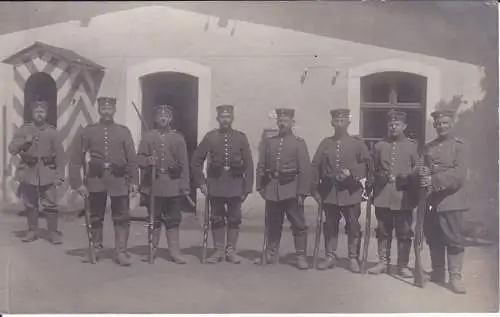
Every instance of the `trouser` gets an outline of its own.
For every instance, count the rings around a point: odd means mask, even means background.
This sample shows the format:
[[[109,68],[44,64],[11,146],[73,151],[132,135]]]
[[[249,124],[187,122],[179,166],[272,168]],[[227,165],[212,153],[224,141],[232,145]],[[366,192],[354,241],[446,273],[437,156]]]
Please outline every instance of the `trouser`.
[[[163,223],[166,229],[167,230],[179,228],[182,218],[182,196],[176,196],[174,197],[155,197],[154,228],[160,228],[162,223]],[[148,215],[151,211],[149,204],[149,197],[147,197],[148,205]]]
[[[287,218],[291,224],[291,228],[294,239],[295,247],[297,255],[305,255],[307,252],[306,248],[307,244],[307,233],[308,227],[307,227],[303,211],[298,205],[298,200],[294,198],[278,201],[272,201],[266,200],[266,205],[265,207],[268,213],[268,245],[266,246],[267,250],[273,253],[278,252],[281,238],[284,216],[286,213]]]
[[[348,239],[348,256],[350,259],[359,257],[361,234],[361,227],[359,223],[359,219],[361,212],[360,204],[356,204],[347,206],[340,206],[332,204],[324,204],[324,207],[326,218],[324,225],[325,249],[326,256],[335,256],[338,244],[339,224],[341,217],[343,216],[345,220]]]
[[[241,224],[242,214],[241,208],[242,202],[241,197],[210,197],[211,217],[210,221],[213,229],[225,227],[227,222],[228,228],[235,229],[239,229]]]
[[[393,210],[386,208],[375,207],[375,213],[378,223],[376,231],[379,247],[379,261],[389,263],[390,261],[390,254],[393,235],[393,230],[395,230],[396,236],[398,243],[398,266],[407,266],[409,261],[409,257],[411,246],[411,240],[413,236],[413,232],[411,227],[412,223],[412,210]]]
[[[209,198],[211,209],[211,221],[214,244],[215,249],[221,252],[226,247],[228,255],[229,254],[235,253],[237,241],[239,236],[239,231],[242,220],[242,213],[241,209],[242,201],[241,197],[237,196],[235,197],[211,197]],[[226,233],[227,235],[227,247],[225,242],[226,238]],[[227,233],[226,231],[226,222],[227,224]]]
[[[110,196],[111,203],[112,219],[115,231],[115,244],[117,249],[123,251],[126,249],[128,240],[130,226],[129,205],[129,195],[124,196]],[[102,247],[102,242],[103,236],[102,232],[103,228],[103,224],[108,196],[107,192],[89,192],[89,201],[90,217],[92,238],[97,248]]]
[[[35,231],[38,227],[38,212],[44,211],[47,222],[47,229],[52,232],[56,232],[57,230],[58,211],[57,200],[57,189],[53,184],[41,186],[33,185],[25,183],[21,183],[19,187],[18,192],[26,210],[28,227],[28,231]]]
[[[432,210],[427,212],[424,222],[424,233],[430,249],[431,259],[433,271],[438,272],[444,272],[445,268],[445,260],[447,254],[448,256],[448,270],[452,273],[460,274],[461,268],[461,260],[465,251],[463,243],[463,218],[464,210],[446,211],[437,212]],[[457,261],[454,261],[456,257]]]

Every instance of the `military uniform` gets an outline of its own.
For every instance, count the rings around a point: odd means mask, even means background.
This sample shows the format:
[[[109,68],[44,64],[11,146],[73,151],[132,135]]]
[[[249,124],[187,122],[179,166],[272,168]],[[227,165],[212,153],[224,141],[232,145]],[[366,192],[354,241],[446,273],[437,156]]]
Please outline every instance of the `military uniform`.
[[[211,222],[215,253],[207,259],[207,263],[215,263],[224,258],[225,239],[226,231],[225,227],[227,217],[227,247],[225,251],[226,257],[230,262],[239,263],[240,261],[235,252],[242,216],[241,210],[242,198],[252,192],[254,180],[254,166],[248,139],[244,133],[231,128],[227,129],[219,128],[207,133],[193,154],[192,161],[192,172],[195,185],[199,187],[203,184],[207,185],[211,211]],[[217,106],[217,113],[233,113],[233,106]],[[203,174],[202,167],[208,154],[206,179]]]
[[[89,192],[89,201],[91,216],[92,235],[97,248],[102,248],[102,229],[108,194],[111,201],[112,218],[114,222],[116,261],[125,265],[130,265],[126,259],[126,251],[130,227],[129,210],[129,195],[130,185],[138,185],[138,174],[135,147],[130,130],[126,126],[118,124],[113,121],[105,121],[101,119],[98,123],[87,125],[76,137],[69,167],[69,176],[70,186],[74,189],[78,189],[82,184],[81,169],[86,163],[85,185]],[[99,97],[98,102],[99,106],[109,105],[113,106],[117,103],[115,98]],[[85,163],[85,158],[87,151],[90,155],[90,161]]]
[[[434,281],[445,283],[445,254],[447,254],[448,268],[452,289],[458,293],[464,293],[465,289],[461,282],[462,278],[462,264],[464,253],[462,230],[463,214],[468,209],[465,185],[467,172],[466,157],[466,146],[463,141],[450,135],[439,137],[426,145],[424,161],[430,169],[431,175],[431,193],[429,198],[430,208],[426,215],[424,226],[424,231],[430,250],[433,271],[431,277]],[[436,111],[431,114],[435,120],[444,116],[453,117],[454,113],[450,111]]]
[[[256,188],[265,200],[265,206],[268,219],[267,229],[268,235],[268,242],[265,256],[272,262],[276,262],[279,256],[279,249],[285,213],[290,222],[296,251],[298,267],[303,269],[307,268],[306,256],[307,238],[308,227],[305,220],[303,207],[298,204],[299,196],[305,197],[309,194],[311,177],[311,168],[310,159],[306,143],[303,139],[295,135],[291,132],[264,139],[262,144],[262,148],[259,154],[259,161],[257,167],[257,173]],[[276,109],[277,117],[294,117],[294,109]]]
[[[358,220],[361,213],[360,204],[362,200],[363,189],[360,180],[366,177],[367,163],[370,159],[368,150],[363,140],[354,136],[337,134],[322,140],[312,160],[312,192],[321,195],[326,216],[326,220],[324,224],[325,254],[325,260],[319,265],[318,269],[324,269],[335,265],[337,257],[335,253],[337,249],[340,217],[343,216],[346,222],[346,229],[348,237],[348,257],[350,261],[351,271],[356,272],[360,271],[358,263],[361,234],[361,228]],[[331,117],[348,117],[350,113],[348,109],[331,110]],[[338,179],[342,169],[350,170],[350,175],[342,180]]]
[[[403,134],[395,138],[386,138],[375,145],[373,156],[374,173],[371,182],[374,186],[374,200],[375,212],[378,223],[377,234],[379,263],[367,272],[377,274],[387,271],[390,261],[390,254],[393,228],[395,229],[398,245],[398,273],[405,277],[411,277],[411,273],[407,268],[413,233],[412,228],[412,213],[418,202],[418,192],[419,182],[418,173],[415,168],[419,157],[417,143]],[[388,114],[388,122],[406,122],[406,113],[392,110]]]
[[[13,155],[19,155],[21,159],[18,167],[17,174],[20,184],[18,193],[25,206],[27,212],[28,232],[24,241],[28,243],[37,239],[36,232],[38,228],[38,212],[44,210],[46,217],[48,230],[51,236],[51,241],[55,244],[61,243],[61,236],[58,230],[58,210],[56,185],[63,182],[65,177],[65,164],[63,144],[58,131],[46,123],[39,125],[30,122],[25,124],[18,129],[9,145],[9,152]],[[41,101],[31,104],[33,109],[40,107],[46,110],[48,106],[46,102]]]
[[[185,139],[180,133],[168,127],[164,129],[156,129],[146,133],[139,144],[138,155],[138,164],[142,171],[141,193],[144,197],[148,212],[152,212],[149,205],[150,201],[152,178],[152,169],[151,158],[154,158],[156,173],[154,177],[153,192],[155,199],[153,242],[154,248],[158,247],[161,231],[161,223],[164,223],[169,250],[171,257],[175,263],[184,264],[179,247],[179,228],[182,217],[181,213],[183,197],[189,194],[190,189],[189,178],[189,164]],[[156,108],[157,114],[163,113],[172,115],[172,108],[163,105]]]

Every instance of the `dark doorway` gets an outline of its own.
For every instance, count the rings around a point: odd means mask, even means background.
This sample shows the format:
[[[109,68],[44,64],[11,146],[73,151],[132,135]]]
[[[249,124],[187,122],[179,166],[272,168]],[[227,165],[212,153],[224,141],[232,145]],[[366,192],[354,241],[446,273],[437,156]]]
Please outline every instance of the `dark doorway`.
[[[39,72],[31,75],[26,82],[24,92],[24,122],[32,122],[30,107],[31,103],[38,100],[42,100],[48,102],[49,106],[47,117],[47,122],[57,128],[57,88],[55,80],[49,75],[43,72]]]
[[[387,133],[386,113],[393,108],[406,112],[407,116],[407,128],[404,133],[409,137],[417,141],[419,145],[423,145],[425,141],[425,131],[426,123],[425,119],[426,107],[426,93],[427,79],[422,76],[410,73],[400,72],[383,72],[366,76],[361,79],[361,115],[360,120],[361,134],[371,149],[374,143],[386,137]]]
[[[159,72],[144,76],[140,78],[142,93],[142,114],[149,128],[154,128],[154,107],[161,104],[166,104],[171,105],[174,109],[174,117],[172,126],[184,136],[186,142],[188,155],[190,159],[197,146],[198,140],[198,78],[187,74],[175,72]],[[191,184],[191,197],[196,202],[196,188]],[[191,208],[186,205],[185,211],[191,212],[195,212],[195,208]],[[146,132],[146,127],[143,123],[142,128],[142,133]]]

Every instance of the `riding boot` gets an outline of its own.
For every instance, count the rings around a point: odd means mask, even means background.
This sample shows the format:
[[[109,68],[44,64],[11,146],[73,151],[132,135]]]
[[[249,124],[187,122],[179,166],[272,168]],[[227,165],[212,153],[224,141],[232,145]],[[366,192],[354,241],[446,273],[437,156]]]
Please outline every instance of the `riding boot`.
[[[358,244],[360,239],[358,237],[354,237],[350,235],[348,235],[348,249],[349,267],[352,273],[358,273],[361,271],[359,266],[358,259]]]
[[[430,251],[432,271],[430,277],[431,282],[442,285],[444,285],[446,281],[445,274],[445,246],[442,244],[435,244],[429,246]]]
[[[309,267],[306,256],[307,256],[306,251],[307,253],[307,232],[296,235],[294,235],[294,241],[296,252],[296,263],[297,267],[301,270],[307,270]]]
[[[37,233],[38,227],[38,213],[36,212],[32,209],[28,209],[26,210],[27,218],[28,230],[25,236],[22,240],[24,242],[28,242],[26,243],[32,242],[38,239]]]
[[[130,255],[128,251],[128,243],[130,232],[130,223],[127,223],[123,225],[124,227],[124,253],[127,258],[130,258]]]
[[[61,244],[62,242],[61,234],[58,230],[58,216],[57,211],[53,211],[55,212],[47,212],[46,214],[47,228],[49,232],[50,238],[51,243],[56,244]]]
[[[206,259],[206,263],[214,264],[223,261],[225,258],[225,227],[223,226],[219,228],[214,228],[212,229],[212,233],[215,251],[211,256]]]
[[[413,276],[411,271],[410,271],[408,267],[410,250],[411,248],[411,239],[400,239],[402,240],[398,240],[398,257],[397,261],[398,265],[398,275],[399,275],[404,278],[410,278]]]
[[[382,273],[387,272],[388,265],[387,256],[387,250],[388,240],[379,238],[378,241],[378,252],[379,262],[373,267],[367,270],[368,273],[377,275]]]
[[[325,247],[325,258],[319,263],[317,268],[318,270],[322,270],[329,269],[335,267],[337,262],[337,258],[334,251],[334,241],[333,237],[330,236],[330,232],[328,227],[326,223],[323,224],[323,228]]]
[[[128,238],[126,235],[128,234],[127,229],[125,224],[115,224],[114,228],[115,230],[115,261],[118,265],[123,266],[130,266],[131,264],[126,255],[125,246],[126,248],[126,242]]]
[[[226,261],[227,261],[233,264],[237,264],[241,263],[242,259],[237,255],[236,250],[236,246],[239,235],[239,229],[233,228],[227,228],[227,238],[226,257]]]
[[[281,225],[274,228],[270,226],[267,228],[268,232],[268,239],[265,251],[266,264],[277,264],[280,258],[279,251],[280,244],[282,233],[282,227]]]
[[[448,249],[447,257],[448,261],[449,281],[449,286],[452,291],[457,294],[466,294],[466,288],[463,281],[462,276],[462,267],[463,261],[464,251],[459,252],[457,253],[452,251],[452,252]]]
[[[182,255],[179,244],[179,228],[173,228],[166,230],[166,234],[168,247],[170,256],[173,262],[177,264],[185,264],[186,262]]]

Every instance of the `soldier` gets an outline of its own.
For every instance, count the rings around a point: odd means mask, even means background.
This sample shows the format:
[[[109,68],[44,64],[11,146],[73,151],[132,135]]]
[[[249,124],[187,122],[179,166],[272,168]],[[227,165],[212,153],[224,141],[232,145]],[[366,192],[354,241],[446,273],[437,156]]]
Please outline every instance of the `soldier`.
[[[115,262],[122,266],[129,266],[128,254],[126,252],[130,226],[129,213],[129,193],[135,194],[137,190],[138,176],[135,147],[130,131],[127,127],[114,122],[114,116],[116,112],[116,99],[109,97],[99,97],[97,101],[100,118],[99,122],[87,126],[76,136],[69,167],[69,179],[71,188],[78,191],[84,198],[88,195],[91,217],[91,231],[93,239],[99,254],[103,247],[102,243],[103,239],[102,230],[108,195],[110,196],[111,202],[112,217],[115,231]],[[88,151],[90,155],[90,159],[85,177],[86,181],[82,183],[81,171]]]
[[[439,110],[431,114],[434,120],[433,125],[438,135],[436,139],[426,145],[424,160],[426,167],[421,169],[421,187],[428,187],[431,192],[429,199],[431,210],[427,212],[424,224],[424,231],[430,250],[432,266],[431,281],[440,284],[445,284],[445,254],[447,255],[449,278],[449,286],[453,292],[462,294],[466,292],[462,279],[462,263],[464,255],[464,249],[462,231],[463,213],[468,210],[465,190],[466,174],[466,146],[462,140],[454,137],[452,130],[454,122],[454,112],[449,110]]]
[[[152,180],[152,164],[156,165],[156,174],[154,178],[154,190],[155,202],[153,236],[153,248],[158,248],[161,231],[161,223],[164,223],[170,256],[174,263],[181,264],[186,263],[180,252],[179,243],[179,227],[181,220],[182,198],[190,193],[189,174],[189,164],[186,145],[184,137],[170,126],[173,116],[173,109],[167,105],[161,105],[156,108],[155,122],[158,128],[147,133],[140,142],[138,152],[138,163],[142,171],[141,194],[145,195],[149,213],[151,211],[149,206]]]
[[[211,223],[215,252],[207,259],[207,263],[216,263],[226,259],[229,263],[237,264],[241,262],[241,258],[236,253],[236,245],[238,238],[242,215],[241,210],[241,205],[252,191],[254,179],[254,167],[248,140],[244,133],[232,128],[234,117],[234,107],[230,105],[221,105],[216,108],[218,114],[217,119],[220,127],[207,133],[192,156],[192,171],[195,184],[209,200],[211,208]],[[205,179],[202,170],[202,166],[208,154],[207,175]],[[227,217],[227,249],[225,250],[226,219]]]
[[[350,123],[350,111],[346,109],[330,110],[332,119],[331,123],[335,131],[334,136],[323,139],[320,144],[313,158],[312,165],[313,174],[311,191],[316,200],[323,199],[326,220],[324,224],[325,254],[325,259],[318,265],[318,269],[322,270],[335,267],[337,260],[336,250],[338,242],[339,222],[342,214],[345,220],[348,238],[348,254],[350,270],[355,273],[361,272],[358,261],[361,235],[361,228],[359,222],[363,189],[360,180],[366,177],[368,163],[370,159],[368,150],[363,140],[358,137],[350,136],[347,130]]]
[[[18,168],[18,175],[20,182],[18,193],[25,206],[27,216],[28,230],[23,242],[31,242],[37,240],[38,218],[38,213],[44,210],[47,223],[47,228],[50,234],[50,241],[54,244],[62,244],[61,235],[58,231],[58,219],[57,188],[64,182],[65,174],[64,151],[62,141],[58,132],[55,128],[46,123],[48,103],[44,101],[35,101],[31,105],[32,122],[26,123],[17,130],[9,146],[9,152],[13,155],[19,155],[21,159]]]
[[[278,136],[263,139],[262,149],[259,153],[259,160],[257,168],[257,174],[256,189],[265,201],[265,207],[268,219],[267,223],[268,241],[265,252],[266,261],[273,264],[279,262],[279,249],[285,213],[290,222],[296,251],[296,264],[299,269],[305,270],[309,267],[306,259],[307,249],[307,227],[302,206],[310,190],[311,171],[310,158],[305,141],[301,138],[294,135],[292,129],[294,122],[294,109],[276,109],[279,132]]]
[[[379,263],[367,272],[371,274],[378,274],[389,271],[393,228],[395,229],[397,240],[398,257],[397,262],[399,275],[406,278],[412,277],[412,272],[407,268],[413,235],[412,228],[412,213],[418,201],[418,173],[415,168],[418,158],[418,147],[415,141],[406,137],[404,133],[406,126],[406,112],[392,110],[387,113],[388,125],[388,137],[375,145],[373,156],[374,171],[373,176],[368,179],[367,192],[374,191],[374,199],[375,213],[378,223],[377,234]]]

